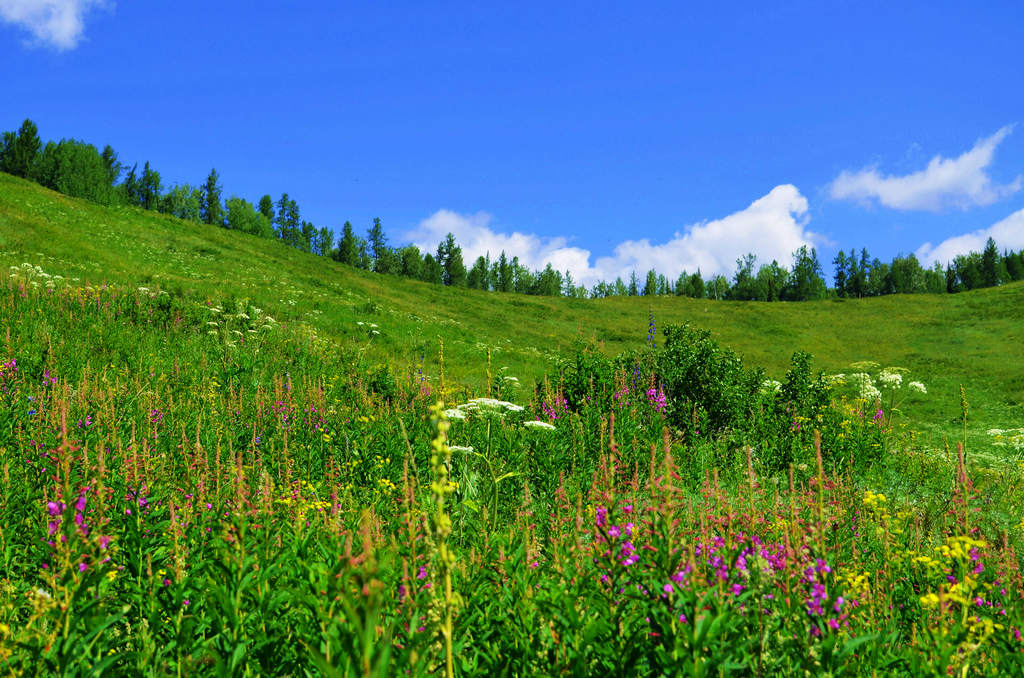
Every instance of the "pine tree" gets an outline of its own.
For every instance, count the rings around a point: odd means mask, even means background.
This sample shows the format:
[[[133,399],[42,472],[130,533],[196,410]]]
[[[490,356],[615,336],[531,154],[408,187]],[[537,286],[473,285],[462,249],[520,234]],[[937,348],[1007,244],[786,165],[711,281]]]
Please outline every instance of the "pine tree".
[[[387,239],[382,227],[380,218],[374,218],[372,227],[368,232],[367,240],[370,252],[373,262],[373,270],[378,271],[378,262],[384,257],[387,250]]]
[[[758,271],[756,285],[759,300],[773,302],[781,299],[790,277],[789,273],[785,268],[778,264],[777,260],[773,260],[770,264],[763,265]]]
[[[335,255],[335,259],[340,262],[352,266],[359,266],[359,239],[355,236],[352,224],[346,220],[343,226],[343,230]]]
[[[841,298],[847,297],[848,293],[847,287],[848,275],[847,267],[848,263],[845,253],[840,249],[833,262],[835,271],[834,280],[835,288],[837,296]]]
[[[265,194],[260,199],[258,203],[258,212],[265,217],[268,222],[272,224],[275,218],[273,200],[269,194]]]
[[[139,194],[140,204],[144,209],[151,210],[155,210],[159,208],[162,188],[160,174],[152,169],[148,161],[144,164],[144,170],[139,183]]]
[[[467,276],[467,285],[470,289],[489,290],[489,267],[486,260],[483,256],[479,256],[474,263]]]
[[[5,132],[0,143],[0,170],[19,177],[31,179],[34,166],[39,157],[42,147],[42,143],[38,134],[38,130],[33,120],[25,119],[17,133]]]
[[[658,290],[658,278],[655,270],[651,269],[647,273],[643,290],[643,296],[653,296],[657,294]]]
[[[408,245],[399,251],[400,265],[400,275],[415,279],[421,279],[423,264],[423,258],[418,248],[414,245]]]
[[[756,261],[756,255],[749,253],[736,260],[736,270],[734,274],[733,283],[729,291],[729,298],[736,300],[758,300],[764,296],[758,289],[757,278],[754,268]]]
[[[115,186],[119,178],[123,168],[119,161],[116,153],[110,145],[106,145],[101,155],[102,160],[107,173],[107,182],[110,187]]]
[[[993,287],[999,285],[1001,281],[1000,270],[1000,258],[994,238],[988,237],[981,259],[981,284],[985,287]]]
[[[421,281],[437,284],[443,284],[443,269],[438,261],[428,252],[424,257],[421,269]]]
[[[211,169],[203,189],[203,199],[201,213],[203,222],[207,224],[222,226],[224,221],[224,214],[221,202],[222,188],[219,182],[219,176],[215,169]]]
[[[449,286],[465,286],[467,274],[463,260],[461,247],[457,245],[453,234],[449,232],[444,240],[439,244],[436,259],[443,270],[442,283]]]
[[[509,292],[513,289],[512,271],[506,254],[503,249],[495,266],[494,284],[496,291]]]
[[[814,248],[808,249],[806,245],[799,248],[793,255],[794,262],[785,286],[782,291],[782,299],[794,301],[802,301],[825,298],[826,288],[823,278],[821,266]]]
[[[689,287],[690,283],[690,277],[686,270],[683,269],[676,281],[673,290],[676,296],[690,296],[690,291]]]
[[[321,227],[318,231],[315,239],[314,252],[321,256],[331,256],[333,249],[333,232],[327,227]]]
[[[1024,261],[1019,255],[1011,251],[1004,254],[1003,259],[1005,263],[1008,276],[1011,281],[1018,281],[1024,278]],[[1024,250],[1020,253],[1024,255]]]
[[[575,283],[570,271],[567,268],[563,275],[564,287],[563,295],[570,298],[578,296],[578,289],[583,289],[576,287]]]
[[[139,181],[136,174],[137,164],[135,164],[128,172],[123,183],[121,188],[123,196],[124,203],[131,206],[139,206],[141,202]]]
[[[545,296],[560,296],[562,287],[562,276],[549,262],[544,269],[533,276],[533,293]]]
[[[308,221],[302,221],[300,229],[299,248],[303,251],[309,253],[314,252],[315,238],[317,234],[317,230],[313,223]]]
[[[296,201],[292,200],[287,193],[283,193],[277,204],[277,213],[275,223],[278,238],[291,247],[302,248],[302,236],[299,209]]]
[[[702,299],[705,297],[705,283],[703,279],[699,268],[690,278],[689,285],[689,290],[690,294],[693,298]]]
[[[872,266],[867,249],[862,248],[855,278],[854,283],[855,292],[857,297],[869,296],[870,292],[868,280]]]

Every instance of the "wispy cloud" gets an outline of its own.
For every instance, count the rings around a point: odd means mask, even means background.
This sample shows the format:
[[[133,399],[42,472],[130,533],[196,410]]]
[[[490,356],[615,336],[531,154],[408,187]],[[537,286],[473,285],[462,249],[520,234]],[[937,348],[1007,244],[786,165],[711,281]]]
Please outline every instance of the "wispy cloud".
[[[1017,250],[1024,249],[1024,208],[1012,214],[988,228],[949,238],[934,246],[929,242],[922,245],[915,254],[924,266],[932,266],[936,261],[944,266],[953,260],[957,255],[983,251],[989,237],[993,238],[1000,250],[1009,249]]]
[[[699,268],[705,276],[717,273],[732,275],[736,259],[749,252],[756,253],[763,263],[774,259],[787,266],[791,263],[791,253],[803,245],[811,245],[819,238],[805,229],[809,218],[807,200],[794,185],[785,184],[777,187],[745,208],[722,218],[693,225],[664,243],[651,243],[649,239],[623,241],[613,249],[612,255],[593,258],[589,250],[573,246],[563,237],[547,238],[520,232],[503,233],[491,228],[492,217],[484,212],[468,215],[441,209],[404,236],[423,249],[432,250],[448,232],[452,232],[461,247],[468,267],[476,257],[489,254],[493,260],[504,250],[509,257],[518,256],[522,263],[532,269],[541,269],[549,262],[559,271],[569,270],[576,280],[589,286],[600,280],[612,282],[619,276],[626,280],[634,269],[641,276],[652,268],[674,279],[683,269],[693,273]]]
[[[32,34],[32,43],[49,45],[60,51],[74,49],[84,33],[84,17],[89,10],[95,7],[103,7],[109,4],[106,0],[0,0],[0,20],[22,26]]]
[[[869,204],[873,201],[894,209],[938,211],[951,207],[965,209],[972,206],[988,205],[1021,189],[1023,179],[1019,176],[1009,184],[997,185],[986,172],[993,159],[996,147],[1013,131],[1013,125],[1003,127],[991,136],[981,139],[969,150],[954,159],[934,156],[925,169],[904,176],[882,175],[875,166],[855,172],[843,171],[830,185],[831,198],[854,200]]]

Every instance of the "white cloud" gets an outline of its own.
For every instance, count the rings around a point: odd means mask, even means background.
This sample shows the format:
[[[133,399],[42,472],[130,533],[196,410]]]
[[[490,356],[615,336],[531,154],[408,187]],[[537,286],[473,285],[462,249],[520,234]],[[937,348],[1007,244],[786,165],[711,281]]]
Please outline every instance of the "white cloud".
[[[885,206],[897,209],[938,211],[949,207],[966,208],[977,205],[988,205],[1021,189],[1023,179],[1019,176],[1007,185],[994,184],[986,171],[993,159],[995,148],[1013,131],[1012,125],[1002,128],[991,136],[980,140],[968,151],[954,159],[934,156],[925,169],[903,176],[882,176],[874,166],[857,172],[843,171],[830,186],[831,198],[847,199],[870,203],[873,199]]]
[[[66,50],[76,47],[84,31],[84,16],[90,8],[106,6],[105,0],[0,0],[0,19],[10,23],[21,25],[31,33],[35,42],[51,45],[58,50]]]
[[[975,231],[946,239],[934,248],[930,242],[922,245],[915,254],[924,266],[930,267],[937,261],[944,266],[960,254],[971,252],[982,252],[989,237],[993,238],[1001,252],[1005,249],[1019,250],[1024,248],[1024,209],[1020,209],[988,228]]]
[[[590,250],[571,246],[564,237],[547,238],[518,232],[500,233],[491,228],[491,215],[481,212],[471,216],[441,209],[404,236],[424,250],[434,252],[438,242],[451,231],[462,248],[467,267],[479,256],[490,253],[492,261],[504,250],[509,257],[518,256],[521,262],[532,270],[541,269],[549,262],[559,271],[569,270],[577,282],[590,286],[600,280],[612,282],[619,276],[627,282],[633,270],[642,278],[651,267],[673,280],[684,269],[692,273],[699,268],[704,276],[720,273],[730,277],[734,271],[736,259],[750,252],[757,254],[761,263],[777,260],[786,267],[791,264],[793,251],[804,245],[811,246],[817,237],[806,230],[808,206],[806,199],[794,185],[779,185],[746,208],[720,219],[692,225],[665,243],[653,244],[647,239],[625,241],[616,246],[612,255],[599,257],[593,261]]]

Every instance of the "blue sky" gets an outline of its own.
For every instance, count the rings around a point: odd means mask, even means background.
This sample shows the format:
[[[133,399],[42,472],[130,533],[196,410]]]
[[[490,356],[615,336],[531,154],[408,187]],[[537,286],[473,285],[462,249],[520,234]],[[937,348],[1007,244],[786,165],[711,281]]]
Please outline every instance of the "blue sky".
[[[654,266],[672,277],[684,268],[732,275],[735,258],[747,251],[786,263],[796,245],[813,244],[827,263],[838,249],[863,248],[885,261],[902,252],[943,261],[994,233],[1000,246],[1024,248],[1024,57],[1018,44],[1024,25],[1018,3],[788,3],[781,9],[758,3],[511,3],[495,10],[486,3],[400,3],[98,2],[94,0],[0,0],[0,68],[4,75],[0,129],[15,129],[26,116],[36,121],[45,140],[72,137],[115,148],[124,162],[152,162],[166,185],[200,182],[216,166],[227,192],[255,201],[264,193],[297,199],[303,218],[338,231],[346,219],[363,232],[380,216],[393,244],[412,242],[432,247],[451,229],[470,257],[504,248],[535,268],[550,260],[586,283]]]

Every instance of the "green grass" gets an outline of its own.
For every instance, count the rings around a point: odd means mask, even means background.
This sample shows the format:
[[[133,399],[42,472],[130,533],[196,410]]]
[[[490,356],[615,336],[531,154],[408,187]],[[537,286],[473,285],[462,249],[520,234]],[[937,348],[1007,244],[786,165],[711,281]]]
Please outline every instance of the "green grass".
[[[1024,478],[1014,458],[984,431],[1021,426],[1021,285],[957,296],[771,305],[660,299],[564,300],[452,290],[360,272],[266,241],[133,210],[98,209],[0,174],[0,262],[15,269],[0,287],[0,674],[80,676],[691,675],[1021,675],[1024,619]],[[817,368],[845,373],[856,359],[901,366],[929,386],[929,395],[908,395],[898,427],[798,365],[777,393],[746,367],[759,364],[780,381],[796,349],[814,352]],[[473,410],[464,400],[491,392],[484,379],[504,366],[526,383],[552,373],[560,356],[577,359],[559,378],[561,392],[521,390],[511,402]],[[644,347],[649,309],[660,327],[689,320],[745,356],[743,367],[697,333],[676,332],[654,352]],[[960,439],[960,384],[971,401],[967,463],[943,451],[943,439]],[[579,335],[603,344],[604,356],[571,346]],[[444,363],[450,414],[436,405]]]
[[[444,340],[446,376],[479,392],[486,379],[486,354],[490,349],[493,371],[503,366],[527,383],[544,375],[578,336],[598,341],[609,354],[644,345],[649,310],[659,326],[687,321],[711,331],[716,339],[773,376],[783,375],[794,350],[810,351],[821,370],[847,373],[850,363],[863,360],[904,367],[929,387],[929,396],[915,402],[905,415],[935,449],[959,436],[959,386],[964,385],[971,405],[969,447],[983,456],[997,454],[984,431],[1024,424],[1024,282],[956,295],[920,295],[798,303],[720,302],[670,297],[578,300],[458,290],[360,271],[262,239],[131,208],[110,209],[75,200],[5,174],[0,174],[0,265],[38,264],[47,272],[95,284],[103,281],[153,287],[202,299],[246,298],[282,322],[309,324],[322,338],[341,343],[368,341],[358,321],[378,323],[381,333],[369,349],[379,360],[411,370],[423,355],[429,372],[436,375],[440,336]]]

